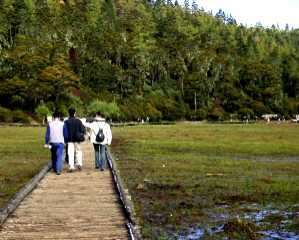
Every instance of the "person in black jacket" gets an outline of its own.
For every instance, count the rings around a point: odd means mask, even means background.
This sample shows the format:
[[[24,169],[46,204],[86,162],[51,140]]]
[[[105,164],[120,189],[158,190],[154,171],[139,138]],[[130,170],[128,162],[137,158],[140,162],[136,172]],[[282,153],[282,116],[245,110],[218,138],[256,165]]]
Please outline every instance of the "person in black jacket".
[[[76,165],[79,171],[80,170],[82,169],[83,161],[82,151],[81,148],[80,143],[84,141],[85,139],[85,128],[82,123],[79,119],[75,117],[76,111],[73,107],[68,110],[69,116],[69,117],[65,122],[65,127],[67,131],[65,142],[67,143],[67,149],[69,168],[69,172],[71,172],[75,170],[75,158],[76,160]]]

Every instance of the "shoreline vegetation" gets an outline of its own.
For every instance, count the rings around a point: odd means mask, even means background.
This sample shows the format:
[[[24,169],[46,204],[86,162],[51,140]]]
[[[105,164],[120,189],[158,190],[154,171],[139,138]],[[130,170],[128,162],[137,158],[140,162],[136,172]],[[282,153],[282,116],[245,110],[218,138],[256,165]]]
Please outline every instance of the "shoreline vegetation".
[[[299,194],[298,178],[299,168],[299,149],[296,141],[299,131],[299,125],[293,124],[250,124],[246,125],[212,124],[190,124],[182,123],[174,125],[143,125],[113,129],[114,138],[112,149],[122,179],[131,196],[135,207],[136,217],[144,239],[188,239],[188,236],[196,236],[200,239],[222,239],[227,236],[237,239],[259,239],[276,235],[288,239],[298,236]]]
[[[108,118],[107,120],[111,125],[116,127],[123,126],[149,125],[164,125],[187,124],[220,124],[218,125],[226,124],[230,125],[255,124],[295,124],[299,122],[299,120],[295,119],[282,120],[280,119],[270,119],[268,122],[267,119],[261,119],[255,120],[251,119],[240,120],[242,119],[224,120],[185,120],[185,119],[173,121],[164,120],[158,121],[146,121],[142,119],[134,121],[114,121]],[[22,122],[0,122],[0,126],[23,127],[43,127],[47,125],[47,122],[34,122],[36,121],[26,123]],[[49,116],[50,122],[53,117]],[[78,117],[85,120],[89,118],[82,118]]]

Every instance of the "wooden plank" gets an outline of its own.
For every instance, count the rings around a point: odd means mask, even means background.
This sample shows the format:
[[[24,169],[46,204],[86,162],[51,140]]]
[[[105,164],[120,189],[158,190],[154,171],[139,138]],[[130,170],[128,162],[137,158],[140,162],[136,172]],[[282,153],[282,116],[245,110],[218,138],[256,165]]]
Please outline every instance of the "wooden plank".
[[[21,239],[106,239],[128,239],[128,235],[125,223],[125,219],[114,188],[111,174],[109,170],[102,172],[94,169],[94,159],[92,146],[88,143],[82,143],[84,159],[83,162],[83,170],[69,173],[64,170],[62,174],[58,176],[50,171],[38,185],[37,188],[28,195],[16,210],[6,221],[2,226],[0,230],[0,240]]]

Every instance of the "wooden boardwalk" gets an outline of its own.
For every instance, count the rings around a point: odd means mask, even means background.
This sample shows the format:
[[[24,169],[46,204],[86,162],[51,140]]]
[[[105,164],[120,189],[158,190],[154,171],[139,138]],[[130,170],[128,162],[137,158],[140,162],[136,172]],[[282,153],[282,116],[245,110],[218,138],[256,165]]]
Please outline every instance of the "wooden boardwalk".
[[[65,239],[99,239],[103,240],[114,239],[128,239],[128,235],[125,223],[125,219],[114,188],[111,174],[109,170],[102,172],[94,169],[94,157],[92,147],[90,143],[83,143],[83,170],[70,173],[64,172],[58,176],[52,172],[49,172],[32,193],[25,199],[11,216],[6,221],[2,226],[0,230],[0,240],[21,239],[35,240],[46,239],[60,240]]]

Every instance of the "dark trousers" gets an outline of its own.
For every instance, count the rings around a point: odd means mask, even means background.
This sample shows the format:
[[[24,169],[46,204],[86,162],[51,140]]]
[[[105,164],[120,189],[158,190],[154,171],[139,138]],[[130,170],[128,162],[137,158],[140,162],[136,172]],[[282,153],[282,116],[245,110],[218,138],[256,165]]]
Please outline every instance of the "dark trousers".
[[[64,146],[63,143],[51,143],[51,152],[52,168],[56,173],[60,173],[62,171],[63,165],[63,160],[62,162],[63,154],[63,150]]]

